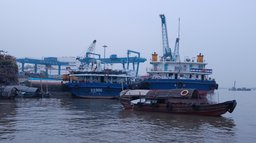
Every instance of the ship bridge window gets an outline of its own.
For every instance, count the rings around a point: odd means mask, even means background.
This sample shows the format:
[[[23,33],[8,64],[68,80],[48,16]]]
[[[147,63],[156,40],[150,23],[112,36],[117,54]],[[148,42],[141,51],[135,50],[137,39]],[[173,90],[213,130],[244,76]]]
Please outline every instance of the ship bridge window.
[[[178,77],[178,74],[175,74],[175,79],[179,78]]]
[[[204,67],[204,65],[199,65],[199,69],[203,69]]]
[[[110,77],[108,77],[108,82],[111,83],[112,83],[112,78]]]
[[[84,78],[82,77],[78,77],[78,81],[81,82],[85,81],[84,80]]]
[[[108,82],[108,79],[105,75],[104,80],[106,82]]]
[[[85,77],[87,78],[85,78],[87,82],[91,82],[91,78],[87,76]]]
[[[125,82],[125,78],[121,77],[117,79],[117,83],[121,83],[120,84]]]
[[[93,77],[92,80],[94,82],[98,82],[98,77]]]
[[[117,83],[117,77],[112,77],[112,81],[113,83]]]
[[[100,82],[104,82],[104,77],[102,75],[100,78]]]
[[[202,80],[205,80],[205,75],[201,75]]]

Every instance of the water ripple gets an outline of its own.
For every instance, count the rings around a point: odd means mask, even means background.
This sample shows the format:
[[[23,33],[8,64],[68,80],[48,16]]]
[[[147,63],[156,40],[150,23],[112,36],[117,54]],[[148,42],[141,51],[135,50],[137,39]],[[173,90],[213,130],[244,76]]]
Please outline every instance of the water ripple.
[[[127,111],[124,110],[118,100],[88,100],[67,98],[63,99],[53,98],[47,99],[21,99],[13,101],[0,101],[0,142],[22,142],[31,143],[60,142],[64,143],[75,142],[104,142],[109,143],[116,142],[120,143],[124,142],[144,143],[167,142],[238,142],[242,136],[236,132],[244,128],[241,126],[237,126],[233,118],[231,117],[211,117],[197,116],[177,115],[158,113]],[[256,138],[251,135],[250,134],[249,138],[250,142]],[[249,124],[255,127],[255,121]],[[249,137],[245,135],[247,139]]]

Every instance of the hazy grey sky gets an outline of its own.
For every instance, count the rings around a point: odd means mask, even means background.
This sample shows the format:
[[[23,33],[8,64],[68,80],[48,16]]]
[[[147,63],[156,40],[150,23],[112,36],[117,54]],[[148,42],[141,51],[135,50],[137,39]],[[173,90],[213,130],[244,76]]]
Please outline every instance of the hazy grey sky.
[[[178,18],[181,17],[181,30],[180,53],[182,59],[185,57],[194,57],[200,52],[205,55],[205,60],[209,63],[208,67],[213,69],[213,76],[221,87],[231,87],[235,79],[238,86],[256,87],[256,4],[256,0],[151,0],[76,0],[0,0],[0,48],[17,57],[33,57],[38,58],[50,56],[78,56],[85,52],[94,39],[97,39],[96,52],[103,54],[103,50],[102,45],[107,45],[107,55],[115,53],[121,56],[125,56],[127,49],[139,51],[148,61],[141,66],[140,73],[144,74],[146,67],[150,67],[149,60],[153,51],[162,55],[161,30],[161,22],[158,14],[166,14],[169,41],[172,51],[177,33],[177,29]]]

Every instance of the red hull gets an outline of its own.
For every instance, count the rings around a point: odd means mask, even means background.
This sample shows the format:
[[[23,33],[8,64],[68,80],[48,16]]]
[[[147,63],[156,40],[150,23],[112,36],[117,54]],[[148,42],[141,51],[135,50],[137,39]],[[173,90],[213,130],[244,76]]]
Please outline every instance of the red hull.
[[[180,97],[180,95],[176,95],[177,91],[161,91],[157,91],[159,94],[153,94],[153,97],[152,94],[155,91],[151,91],[144,95],[131,95],[127,94],[120,97],[120,101],[122,105],[123,105],[125,109],[130,109],[138,111],[160,112],[168,113],[183,114],[193,114],[197,115],[216,116],[220,116],[225,113],[228,112],[232,113],[235,108],[237,103],[236,100],[228,101],[221,103],[212,104],[205,98],[196,99],[188,96],[186,97]],[[190,91],[191,94],[197,94],[196,92]],[[172,92],[174,92],[174,95],[172,95]],[[162,94],[161,95],[160,92],[162,92]],[[199,96],[194,96],[197,97]]]
[[[222,102],[224,103],[212,104],[198,105],[192,104],[194,105],[189,104],[185,104],[181,103],[177,104],[153,104],[145,104],[141,103],[141,104],[132,105],[128,102],[121,102],[125,109],[131,109],[136,111],[140,111],[159,112],[169,113],[182,114],[193,114],[197,115],[216,116],[220,116],[225,113],[228,112],[232,113],[237,104],[235,100],[231,100],[233,101]]]

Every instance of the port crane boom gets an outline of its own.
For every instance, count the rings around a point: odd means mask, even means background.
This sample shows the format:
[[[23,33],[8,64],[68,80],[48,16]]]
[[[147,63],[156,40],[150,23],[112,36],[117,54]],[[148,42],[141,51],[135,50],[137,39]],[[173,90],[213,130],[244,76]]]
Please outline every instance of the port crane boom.
[[[87,53],[94,53],[95,48],[96,44],[96,40],[93,40],[92,44],[91,44],[87,50],[86,54]]]
[[[169,46],[168,37],[167,31],[166,20],[164,14],[160,14],[161,21],[162,31],[162,36],[163,52],[163,57],[164,59],[168,59],[168,57],[171,61],[173,59],[171,49]]]

